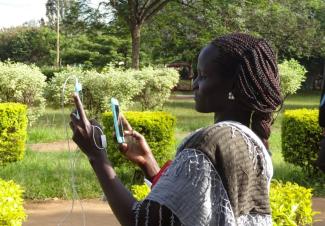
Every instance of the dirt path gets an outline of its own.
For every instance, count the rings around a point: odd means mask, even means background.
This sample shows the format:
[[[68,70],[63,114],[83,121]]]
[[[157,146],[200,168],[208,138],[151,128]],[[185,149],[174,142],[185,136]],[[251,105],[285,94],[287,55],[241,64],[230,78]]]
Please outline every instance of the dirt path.
[[[325,226],[325,198],[313,198],[313,210],[316,211],[320,212],[320,214],[316,215],[314,219],[317,221],[312,225],[315,226]]]
[[[70,150],[76,150],[77,146],[72,140],[69,140],[69,144],[68,145],[68,141],[60,141],[48,143],[47,143],[27,144],[27,146],[30,150],[40,152],[52,152],[69,150],[69,146],[70,146]]]
[[[118,226],[120,225],[113,214],[107,203],[99,200],[84,200],[81,202],[77,200],[74,204],[74,208],[71,214],[72,201],[60,200],[53,200],[49,201],[42,201],[40,202],[30,201],[25,204],[25,208],[27,211],[28,217],[27,221],[22,226],[87,226]],[[85,215],[85,221],[83,220]]]
[[[41,202],[30,201],[25,204],[25,207],[27,211],[28,217],[27,221],[22,225],[25,226],[96,226],[118,226],[120,225],[113,214],[107,203],[99,200],[84,200],[81,202],[85,216],[85,225],[83,222],[83,215],[82,210],[80,205],[80,201],[75,201],[74,208],[71,214],[69,214],[71,210],[72,201],[60,200],[51,200],[49,201],[39,201]],[[325,226],[325,198],[313,198],[313,207],[315,211],[322,211],[322,214],[316,216],[315,219],[319,221],[314,223],[313,226]]]

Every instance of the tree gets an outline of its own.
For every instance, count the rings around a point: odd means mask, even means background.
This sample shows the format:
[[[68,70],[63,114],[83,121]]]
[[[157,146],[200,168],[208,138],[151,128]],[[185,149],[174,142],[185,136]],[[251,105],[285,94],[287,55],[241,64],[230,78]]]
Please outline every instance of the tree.
[[[51,50],[55,48],[55,32],[47,27],[16,27],[12,28],[5,29],[0,32],[0,60],[4,61],[9,59],[16,62],[33,63],[37,64],[39,66],[46,64],[53,64],[54,60],[54,56]]]
[[[109,10],[112,9],[117,17],[123,18],[126,22],[129,28],[132,40],[132,67],[138,70],[139,66],[140,43],[141,31],[142,26],[148,21],[164,7],[170,0],[147,0],[143,1],[139,0],[130,0],[126,1],[120,0],[111,0],[105,3],[104,3]]]

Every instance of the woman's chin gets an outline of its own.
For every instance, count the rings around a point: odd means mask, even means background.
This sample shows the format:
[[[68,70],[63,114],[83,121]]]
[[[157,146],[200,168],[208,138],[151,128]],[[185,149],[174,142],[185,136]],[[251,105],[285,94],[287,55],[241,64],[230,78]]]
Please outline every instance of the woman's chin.
[[[207,109],[207,108],[196,103],[195,104],[195,109],[197,112],[204,113],[209,113],[212,112]]]

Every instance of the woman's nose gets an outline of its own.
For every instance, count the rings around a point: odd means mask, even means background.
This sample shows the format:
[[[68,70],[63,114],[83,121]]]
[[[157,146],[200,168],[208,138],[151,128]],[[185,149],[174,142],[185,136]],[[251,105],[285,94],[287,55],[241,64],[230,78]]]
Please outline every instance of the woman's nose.
[[[193,79],[192,88],[192,90],[195,90],[199,88],[198,83],[198,77],[197,77]]]

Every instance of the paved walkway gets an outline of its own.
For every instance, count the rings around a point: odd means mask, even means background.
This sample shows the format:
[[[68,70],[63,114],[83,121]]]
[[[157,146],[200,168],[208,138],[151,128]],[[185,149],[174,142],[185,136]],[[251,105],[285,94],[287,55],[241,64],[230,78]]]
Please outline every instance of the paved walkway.
[[[72,208],[72,201],[60,200],[51,200],[49,201],[40,201],[42,202],[31,201],[26,203],[25,207],[27,211],[28,217],[27,221],[22,226],[118,226],[120,225],[106,202],[98,200],[91,200],[75,201],[73,211]],[[313,208],[317,211],[322,211],[322,214],[316,216],[315,218],[319,222],[315,222],[312,226],[325,226],[325,198],[313,198]]]

